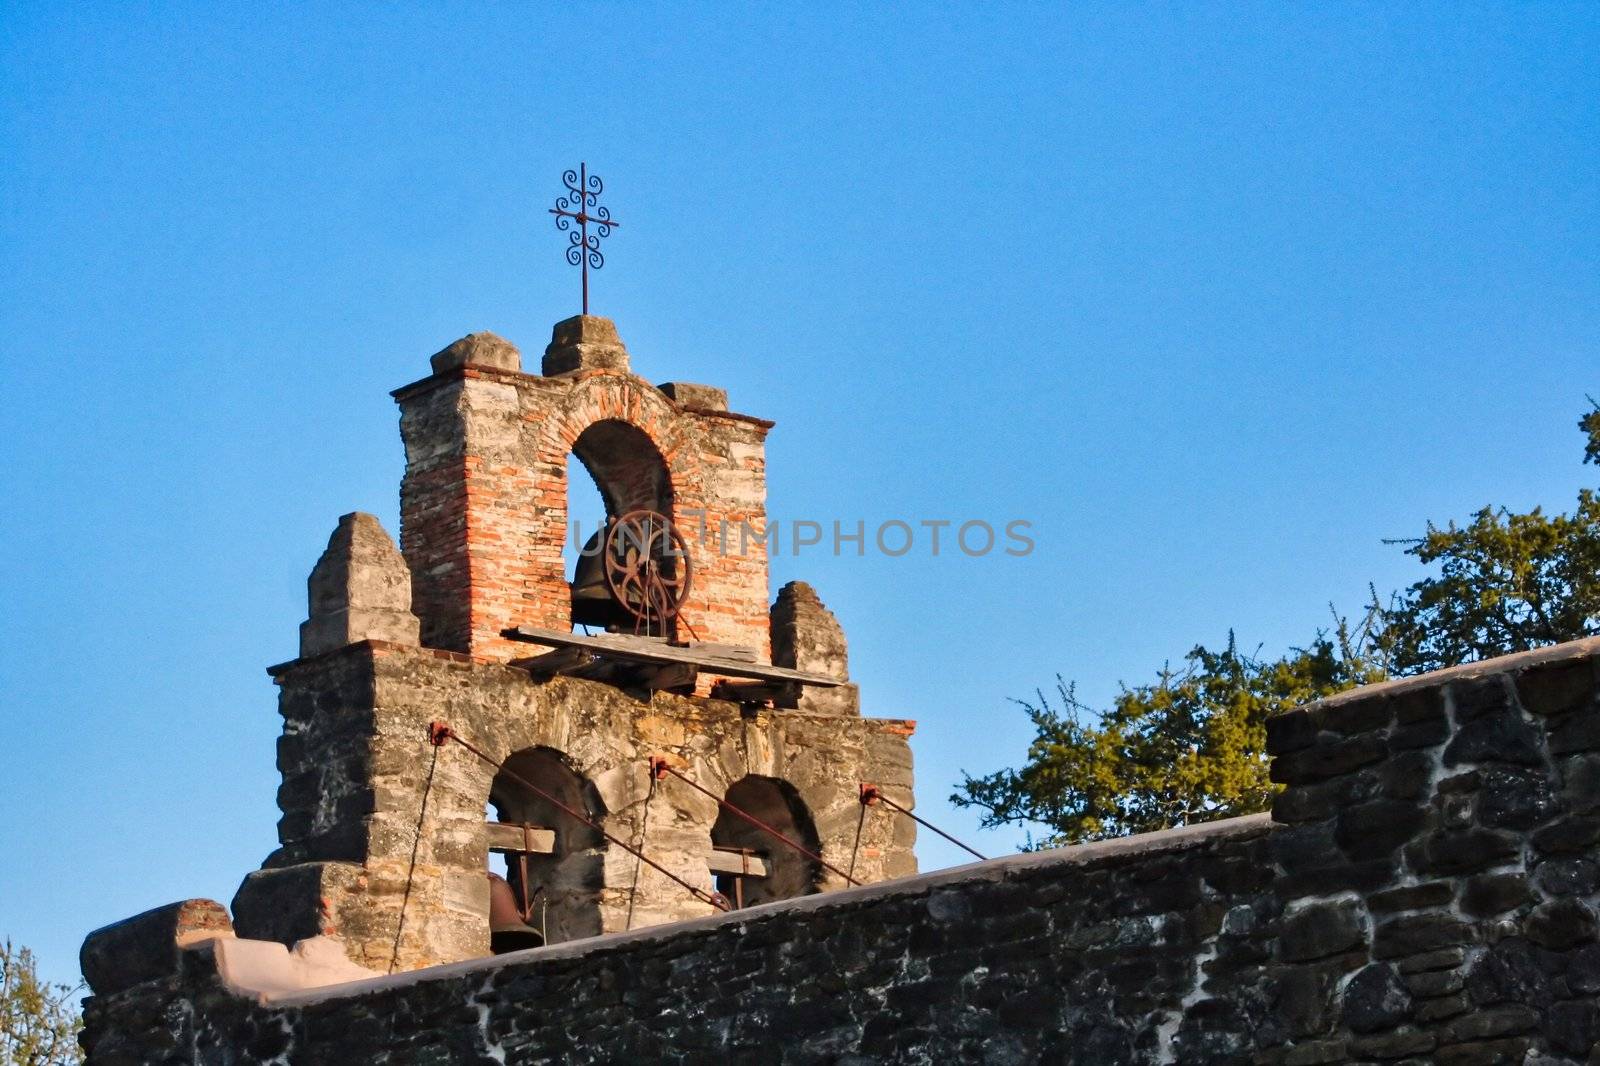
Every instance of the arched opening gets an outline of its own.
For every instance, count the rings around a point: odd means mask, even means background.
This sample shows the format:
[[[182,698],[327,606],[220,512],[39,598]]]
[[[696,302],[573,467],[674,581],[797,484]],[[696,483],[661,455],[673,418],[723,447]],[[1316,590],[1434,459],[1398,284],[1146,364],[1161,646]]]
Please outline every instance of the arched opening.
[[[609,418],[590,425],[575,442],[567,464],[567,548],[572,557],[567,577],[572,591],[571,614],[574,630],[596,628],[612,631],[672,636],[673,626],[640,621],[619,603],[606,579],[606,561],[601,557],[602,543],[611,522],[634,511],[651,511],[663,516],[669,523],[674,510],[668,465],[650,437],[633,424]],[[681,568],[671,558],[661,563],[667,576],[674,577]],[[580,466],[588,477],[578,476]]]
[[[716,889],[737,906],[748,906],[817,892],[823,872],[819,864],[724,807],[711,831],[713,851],[712,870]],[[777,778],[749,775],[730,786],[726,801],[814,853],[820,854],[819,838],[809,812],[793,786]]]
[[[599,896],[602,889],[605,840],[599,831],[572,817],[551,799],[598,822],[604,810],[597,791],[552,748],[537,747],[519,751],[507,759],[493,781],[487,807],[492,875],[500,865],[522,922],[549,944],[596,935],[601,931]],[[527,935],[493,936],[509,950],[532,945]],[[504,909],[491,919],[497,925],[504,925]],[[521,778],[538,789],[531,789],[515,778]]]

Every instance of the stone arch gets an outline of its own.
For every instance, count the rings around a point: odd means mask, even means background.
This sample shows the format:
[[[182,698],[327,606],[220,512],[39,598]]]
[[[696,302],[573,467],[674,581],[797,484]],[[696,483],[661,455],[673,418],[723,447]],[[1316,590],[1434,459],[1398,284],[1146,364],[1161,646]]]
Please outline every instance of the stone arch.
[[[544,745],[520,749],[506,759],[490,784],[487,808],[501,824],[526,825],[554,831],[550,852],[525,854],[507,863],[508,878],[520,897],[533,900],[531,926],[544,931],[547,944],[598,935],[603,930],[599,902],[604,880],[606,841],[599,831],[582,823],[515,778],[521,777],[561,803],[601,824],[605,814],[604,802],[591,780],[578,772],[564,753]],[[523,862],[528,870],[526,887],[520,880]]]
[[[720,811],[710,833],[713,849],[742,849],[760,857],[767,868],[765,877],[743,879],[741,902],[745,907],[820,891],[823,873],[821,865],[724,808]],[[734,782],[724,794],[727,802],[784,834],[813,853],[820,854],[820,838],[809,810],[795,786],[779,778],[748,774]],[[716,877],[718,891],[732,899],[736,898],[731,874]]]

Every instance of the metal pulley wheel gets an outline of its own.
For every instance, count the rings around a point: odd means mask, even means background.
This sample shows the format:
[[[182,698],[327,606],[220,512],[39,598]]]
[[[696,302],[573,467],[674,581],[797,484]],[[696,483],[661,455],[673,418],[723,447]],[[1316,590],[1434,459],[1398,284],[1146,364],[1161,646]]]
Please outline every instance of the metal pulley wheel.
[[[635,631],[650,632],[653,626],[661,627],[677,615],[688,595],[691,583],[692,568],[685,541],[667,517],[653,510],[635,510],[618,517],[607,530],[602,554],[606,586],[614,599],[635,621]]]

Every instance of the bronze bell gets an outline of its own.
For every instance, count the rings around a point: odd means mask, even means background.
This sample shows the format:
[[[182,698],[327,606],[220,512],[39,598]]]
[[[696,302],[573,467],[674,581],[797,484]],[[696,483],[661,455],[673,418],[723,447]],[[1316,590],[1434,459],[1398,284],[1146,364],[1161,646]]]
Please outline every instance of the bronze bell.
[[[601,550],[601,539],[609,527],[609,522],[587,540],[576,566],[571,591],[572,623],[606,628],[621,622],[619,608],[606,582],[604,561]]]
[[[490,871],[490,949],[495,955],[543,946],[545,941],[539,930],[527,925],[513,888],[505,879]]]

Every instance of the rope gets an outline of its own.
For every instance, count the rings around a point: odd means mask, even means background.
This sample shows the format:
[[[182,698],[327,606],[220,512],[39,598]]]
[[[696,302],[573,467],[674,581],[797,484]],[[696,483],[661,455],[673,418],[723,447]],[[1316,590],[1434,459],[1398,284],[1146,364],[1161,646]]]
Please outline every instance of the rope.
[[[674,769],[662,757],[651,757],[650,764],[652,774],[670,773],[717,803],[722,807],[752,825],[774,837],[794,850],[818,863],[828,870],[842,877],[851,885],[861,884],[853,876],[830,864],[818,854],[808,849],[773,827],[742,810],[725,799],[717,796]]]
[[[853,843],[849,871],[852,876],[854,872],[867,808],[867,804],[863,802],[860,806],[860,813]]]
[[[388,972],[393,973],[397,963],[406,910],[412,888],[428,800],[430,794],[438,759],[438,747],[435,746],[419,811],[419,816],[397,923]]]
[[[697,899],[723,911],[730,909],[708,892],[684,880],[634,847],[613,835],[592,819],[576,810],[525,778],[508,769],[458,734],[449,726],[441,722],[434,722],[429,725],[429,738],[436,748],[452,740],[475,756],[579,822],[599,833],[602,837],[662,873]]]
[[[860,800],[864,811],[866,806],[876,802],[881,802],[907,816],[920,825],[930,830],[983,861],[987,861],[987,857],[968,845],[928,822],[884,795],[877,786],[862,782]]]

